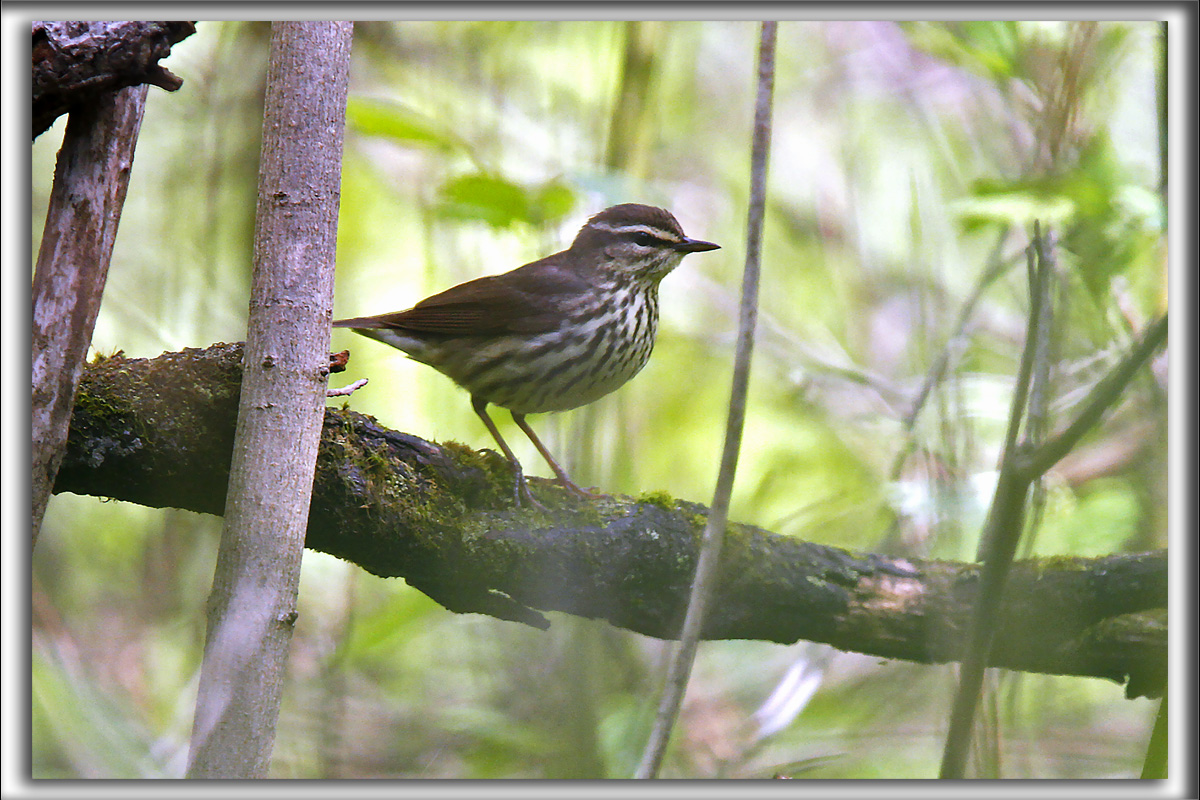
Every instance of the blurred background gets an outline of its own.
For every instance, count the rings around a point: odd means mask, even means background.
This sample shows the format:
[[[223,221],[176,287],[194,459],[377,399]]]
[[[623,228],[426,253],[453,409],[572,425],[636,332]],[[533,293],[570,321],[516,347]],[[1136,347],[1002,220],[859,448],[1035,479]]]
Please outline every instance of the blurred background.
[[[1055,347],[1053,419],[1062,421],[1147,322],[1167,308],[1161,29],[1158,23],[788,22],[780,24],[759,336],[731,519],[821,543],[912,556],[972,560],[990,494],[1028,307],[1024,250],[1036,219],[1059,235],[1061,324]],[[750,22],[456,22],[361,23],[356,26],[340,220],[336,317],[392,312],[462,280],[507,270],[565,247],[588,215],[618,201],[667,206],[691,236],[718,242],[724,249],[688,260],[662,283],[660,338],[648,368],[622,390],[580,411],[534,418],[534,425],[579,483],[634,495],[655,490],[706,503],[714,487],[729,389],[742,265],[758,24]],[[297,626],[271,774],[281,778],[594,778],[630,776],[649,731],[666,645],[600,623],[554,615],[549,632],[443,609],[399,580],[378,579],[328,555],[305,552]],[[32,565],[32,771],[35,778],[180,777],[184,771],[220,519],[63,494],[52,499]],[[93,350],[139,357],[245,338],[268,24],[203,22],[163,63],[186,82],[174,95],[152,88]],[[883,661],[812,644],[704,643],[663,775],[677,777],[927,778],[936,775],[955,677],[953,669]],[[1166,546],[1166,362],[1160,358],[1098,431],[1049,475],[1022,554],[1094,555]],[[993,674],[973,766],[980,776],[1048,778],[1137,777],[1156,705],[1103,680]],[[331,350],[351,349],[350,369],[332,384],[371,378],[348,402],[392,429],[493,448],[462,389],[388,347],[337,330]],[[63,119],[33,143],[32,238],[36,257]],[[531,474],[550,474],[504,413],[501,428]]]

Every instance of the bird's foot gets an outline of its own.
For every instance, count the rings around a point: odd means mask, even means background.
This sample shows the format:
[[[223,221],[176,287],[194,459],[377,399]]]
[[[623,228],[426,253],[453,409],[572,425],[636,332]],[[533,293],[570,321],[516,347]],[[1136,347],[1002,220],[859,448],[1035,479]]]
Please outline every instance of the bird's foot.
[[[603,495],[580,487],[572,481],[563,476],[559,476],[559,482],[561,486],[581,499],[592,500],[600,499]]]

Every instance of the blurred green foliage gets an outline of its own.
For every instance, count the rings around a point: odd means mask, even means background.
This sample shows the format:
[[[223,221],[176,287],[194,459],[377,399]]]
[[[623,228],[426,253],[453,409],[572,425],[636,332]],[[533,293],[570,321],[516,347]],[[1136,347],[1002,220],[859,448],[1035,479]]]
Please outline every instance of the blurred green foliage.
[[[396,101],[352,97],[347,102],[347,128],[365,136],[376,136],[384,138],[401,147],[425,148],[446,153],[469,151],[466,142],[428,116]]]
[[[971,558],[990,491],[1028,304],[1023,253],[1035,219],[1058,233],[1063,325],[1055,345],[1053,419],[1063,421],[1144,322],[1166,309],[1167,287],[1157,121],[1159,40],[1156,23],[979,23],[783,22],[780,37],[760,330],[732,518],[814,541],[919,556]],[[691,235],[722,243],[721,252],[691,258],[663,283],[661,341],[646,371],[615,395],[573,413],[538,418],[534,424],[579,480],[614,492],[664,491],[703,503],[712,492],[728,394],[744,233],[756,32],[753,22],[457,22],[358,23],[344,162],[336,314],[347,316],[395,311],[455,282],[512,268],[566,246],[587,215],[617,201],[666,205]],[[648,730],[665,644],[557,614],[549,633],[447,612],[402,582],[380,580],[322,554],[306,553],[290,672],[272,770],[275,777],[627,777]],[[52,501],[33,561],[32,774],[40,778],[177,776],[183,773],[219,519],[61,495]],[[138,356],[244,338],[268,25],[202,22],[166,62],[186,83],[175,95],[152,90],[93,349]],[[935,775],[954,673],[948,668],[891,663],[803,644],[705,643],[664,774],[683,777],[919,778]],[[1049,476],[1039,526],[1027,536],[1027,552],[1093,555],[1165,544],[1166,406],[1161,379],[1140,379],[1105,424]],[[1155,708],[1102,681],[1005,674],[996,687],[978,764],[1000,777],[1132,777],[1138,775]],[[392,428],[491,447],[464,394],[438,374],[340,330],[331,348],[353,350],[349,380],[372,379],[349,403]],[[816,694],[779,732],[760,737],[755,710],[799,663],[816,671]],[[32,237],[37,248],[62,121],[33,144]],[[988,271],[996,272],[961,331],[955,320]],[[944,354],[946,372],[914,414],[919,388]],[[541,474],[536,453],[514,434],[522,462]]]
[[[448,181],[439,188],[438,212],[447,218],[465,221],[473,220],[485,222],[494,228],[507,228],[519,223],[542,226],[560,221],[575,206],[575,194],[571,187],[556,181],[532,188],[526,188],[497,175],[476,173],[460,176]]]

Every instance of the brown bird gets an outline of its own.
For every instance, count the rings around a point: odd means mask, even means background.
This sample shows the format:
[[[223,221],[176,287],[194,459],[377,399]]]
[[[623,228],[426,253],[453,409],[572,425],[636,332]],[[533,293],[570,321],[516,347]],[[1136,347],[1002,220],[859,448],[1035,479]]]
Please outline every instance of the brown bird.
[[[620,204],[592,216],[567,249],[500,275],[483,277],[461,284],[421,301],[408,310],[378,316],[347,319],[332,323],[400,349],[414,359],[433,367],[470,392],[473,407],[514,469],[516,502],[525,499],[537,505],[528,488],[520,464],[485,409],[489,403],[509,409],[515,422],[539,451],[564,487],[584,497],[595,496],[575,485],[526,422],[527,414],[573,409],[592,402],[622,386],[646,365],[658,333],[658,284],[689,253],[719,249],[714,243],[687,238],[673,215],[664,209],[638,204]]]

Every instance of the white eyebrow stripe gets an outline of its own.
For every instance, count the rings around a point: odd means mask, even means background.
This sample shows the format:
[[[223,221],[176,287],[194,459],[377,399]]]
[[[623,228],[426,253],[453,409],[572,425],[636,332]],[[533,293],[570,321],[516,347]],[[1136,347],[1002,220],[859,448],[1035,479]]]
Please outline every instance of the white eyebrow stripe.
[[[588,223],[593,230],[602,230],[620,234],[629,233],[644,233],[665,241],[676,243],[683,240],[672,233],[657,227],[641,224],[621,225],[615,226],[603,221]]]

